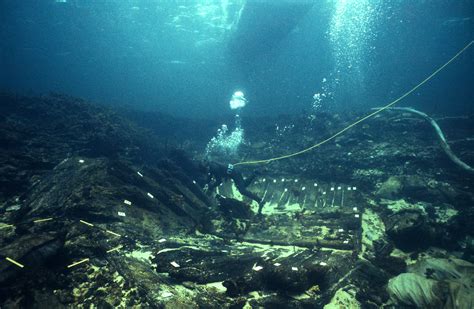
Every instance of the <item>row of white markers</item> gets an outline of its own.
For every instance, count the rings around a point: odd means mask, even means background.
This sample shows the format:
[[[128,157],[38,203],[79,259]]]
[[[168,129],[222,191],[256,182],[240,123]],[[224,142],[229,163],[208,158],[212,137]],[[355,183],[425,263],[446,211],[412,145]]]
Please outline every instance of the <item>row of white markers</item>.
[[[327,190],[320,188],[317,183],[313,183],[313,190],[305,186],[298,187],[299,192],[298,196],[291,194],[290,190],[285,187],[281,192],[279,196],[275,196],[275,192],[268,193],[271,186],[270,183],[277,184],[278,182],[276,178],[268,182],[265,177],[261,182],[266,183],[263,198],[263,202],[275,202],[280,206],[288,205],[294,203],[300,203],[302,208],[314,206],[315,207],[334,207],[338,206],[343,207],[347,192],[348,191],[352,192],[357,190],[357,187],[353,186],[332,186],[327,188]],[[280,183],[292,183],[297,184],[299,179],[289,180],[282,178]],[[314,201],[308,202],[308,197]]]

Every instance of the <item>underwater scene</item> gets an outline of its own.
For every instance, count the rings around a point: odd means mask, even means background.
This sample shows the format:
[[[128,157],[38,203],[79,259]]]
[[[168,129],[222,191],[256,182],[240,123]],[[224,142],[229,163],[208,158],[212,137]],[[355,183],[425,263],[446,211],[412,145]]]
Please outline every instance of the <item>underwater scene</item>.
[[[331,308],[474,308],[474,0],[0,0],[0,308]]]

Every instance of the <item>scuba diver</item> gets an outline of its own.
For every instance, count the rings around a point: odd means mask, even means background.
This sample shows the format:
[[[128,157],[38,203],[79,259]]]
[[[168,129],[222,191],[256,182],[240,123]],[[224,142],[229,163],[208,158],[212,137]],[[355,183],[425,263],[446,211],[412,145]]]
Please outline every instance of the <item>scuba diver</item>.
[[[240,193],[245,196],[255,201],[259,204],[258,211],[258,215],[260,215],[264,204],[263,199],[258,196],[247,189],[247,188],[253,181],[258,174],[254,173],[248,178],[244,180],[243,176],[239,172],[235,170],[232,164],[225,165],[214,161],[207,161],[206,164],[208,175],[207,183],[205,187],[210,193],[225,180],[232,179]]]
[[[234,182],[239,192],[243,195],[257,202],[259,206],[258,209],[258,215],[261,215],[262,209],[264,204],[263,199],[258,196],[247,189],[257,175],[255,172],[249,178],[244,180],[243,176],[239,172],[235,170],[233,165],[231,164],[226,165],[215,161],[210,160],[207,156],[204,165],[206,169],[208,177],[204,190],[208,192],[211,192],[225,180],[232,179]],[[235,116],[236,128],[241,129],[240,118],[239,113],[243,107],[245,107],[248,102],[243,92],[239,90],[234,92],[229,103],[231,109],[237,111]],[[223,124],[223,128],[227,129],[227,127]]]

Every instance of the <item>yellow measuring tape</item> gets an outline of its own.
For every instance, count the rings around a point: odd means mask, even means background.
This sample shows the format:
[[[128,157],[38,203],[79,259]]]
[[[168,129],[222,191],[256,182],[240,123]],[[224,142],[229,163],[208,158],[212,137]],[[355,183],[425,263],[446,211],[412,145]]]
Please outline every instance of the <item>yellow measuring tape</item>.
[[[332,140],[338,136],[342,134],[348,130],[364,121],[389,108],[399,102],[422,86],[426,83],[457,58],[471,46],[474,42],[474,41],[471,41],[448,61],[440,67],[418,84],[410,90],[398,98],[388,104],[377,110],[356,121],[333,135],[320,142],[300,151],[290,154],[272,158],[259,160],[249,161],[240,162],[233,164],[234,166],[243,165],[247,165],[267,163],[274,161],[285,159],[303,154],[312,150]]]

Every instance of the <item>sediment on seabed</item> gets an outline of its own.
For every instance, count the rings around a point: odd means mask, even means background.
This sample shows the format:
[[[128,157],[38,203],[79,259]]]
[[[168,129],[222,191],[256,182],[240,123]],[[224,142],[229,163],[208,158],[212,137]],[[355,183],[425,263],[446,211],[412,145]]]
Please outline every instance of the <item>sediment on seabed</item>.
[[[424,120],[394,113],[377,116],[358,128],[338,137],[332,142],[300,157],[242,169],[245,177],[258,170],[258,176],[248,189],[264,198],[263,216],[256,216],[258,205],[240,194],[232,182],[226,182],[216,190],[222,199],[203,191],[207,176],[199,164],[205,143],[198,129],[178,139],[172,139],[169,128],[179,128],[179,120],[166,122],[166,133],[136,114],[125,121],[122,111],[112,111],[74,98],[58,95],[31,98],[2,93],[0,111],[0,214],[0,305],[5,308],[22,307],[155,307],[159,308],[200,307],[247,308],[254,307],[317,308],[405,306],[456,308],[472,308],[474,247],[472,176],[451,162],[437,142],[435,133]],[[280,118],[245,119],[247,143],[239,150],[248,158],[265,158],[300,150],[349,123],[338,115],[320,114],[316,121],[297,115]],[[454,153],[472,166],[474,159],[474,148],[469,136],[472,116],[458,119],[437,119]],[[275,135],[275,124],[292,128]],[[195,123],[205,129],[213,125]]]

